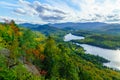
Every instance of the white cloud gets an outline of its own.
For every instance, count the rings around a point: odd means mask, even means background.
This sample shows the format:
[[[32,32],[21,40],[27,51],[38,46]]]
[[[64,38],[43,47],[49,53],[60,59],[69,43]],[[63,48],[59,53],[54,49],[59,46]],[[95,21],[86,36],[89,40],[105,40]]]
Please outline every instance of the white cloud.
[[[20,23],[27,22],[27,21],[23,19],[19,19],[10,17],[4,16],[0,16],[0,21],[3,22],[7,20],[9,21],[13,20],[17,22],[15,23]]]
[[[55,22],[69,22],[90,21],[98,21],[103,22],[112,21],[113,22],[117,21],[117,23],[120,19],[120,0],[45,0],[46,2],[47,3],[42,3],[38,1],[28,2],[30,1],[24,0],[18,0],[20,1],[16,4],[8,3],[2,1],[0,4],[2,4],[8,6],[16,7],[14,11],[15,13],[20,14],[24,16],[27,16],[34,17],[34,21],[36,17],[39,18],[40,18],[41,22],[50,22],[48,21]],[[77,6],[76,10],[74,6],[70,6],[70,2],[72,5],[76,5]],[[69,1],[69,3],[66,2]]]
[[[19,0],[19,5],[21,5],[20,8],[15,9],[14,12],[22,15],[25,15],[38,16],[41,20],[51,22],[63,20],[65,17],[66,12],[65,14],[65,12],[57,8],[53,7],[48,4],[43,4],[38,1],[33,1],[33,3],[31,3],[27,1],[23,0]]]
[[[57,1],[53,0],[51,1],[48,0],[48,3],[52,4],[52,6],[56,6],[57,8],[62,9],[66,12],[68,13],[64,21],[75,21],[73,22],[80,21],[98,21],[102,22],[109,21],[110,18],[110,20],[112,19],[107,16],[113,15],[117,15],[119,16],[113,18],[117,18],[119,19],[115,19],[112,21],[116,20],[115,21],[119,20],[120,16],[119,17],[120,11],[120,7],[119,3],[120,5],[120,0],[71,0],[71,3],[75,5],[79,5],[78,6],[80,10],[74,10],[70,5],[69,7],[68,3],[64,3],[66,2],[61,0],[62,1],[55,0]]]
[[[14,12],[20,14],[24,14],[22,15],[26,14],[26,11],[24,9],[18,8],[14,10]]]
[[[109,20],[110,19],[106,16],[117,14],[115,15],[119,15],[120,14],[116,13],[120,11],[120,5],[117,3],[120,3],[120,0],[104,0],[103,3],[102,3],[97,0],[83,0],[85,1],[81,0],[81,2],[78,0],[74,0],[76,1],[72,1],[76,4],[79,4],[81,9],[81,10],[78,15],[80,18],[81,19],[88,20],[103,21]],[[99,16],[96,16],[97,15]],[[119,16],[118,17],[119,19]]]
[[[37,13],[34,9],[32,4],[30,2],[23,0],[19,0],[19,3],[17,4],[21,5],[18,7],[22,8],[20,9],[25,11],[25,14],[32,16],[36,15]],[[16,9],[15,8],[15,10],[16,10]]]

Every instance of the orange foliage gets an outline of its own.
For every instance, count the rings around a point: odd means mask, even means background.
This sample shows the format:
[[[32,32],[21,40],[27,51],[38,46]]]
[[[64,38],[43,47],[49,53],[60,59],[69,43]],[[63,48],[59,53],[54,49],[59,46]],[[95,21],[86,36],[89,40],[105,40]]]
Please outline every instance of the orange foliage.
[[[14,31],[16,35],[18,35],[19,29],[20,28],[16,27],[15,23],[12,19],[10,23],[11,29],[13,29],[13,31]]]
[[[39,50],[35,49],[31,51],[33,52],[32,53],[38,58],[42,61],[46,58],[45,57],[43,54],[41,54]]]
[[[40,53],[39,54],[39,50],[35,49],[32,51],[34,55],[38,57]]]
[[[17,35],[19,31],[19,30],[20,29],[15,26],[11,26],[11,27],[14,31]]]
[[[42,62],[45,58],[46,57],[42,54],[40,54],[40,59]]]
[[[33,50],[30,49],[26,50],[27,55],[28,54],[31,54],[33,52],[31,51]]]

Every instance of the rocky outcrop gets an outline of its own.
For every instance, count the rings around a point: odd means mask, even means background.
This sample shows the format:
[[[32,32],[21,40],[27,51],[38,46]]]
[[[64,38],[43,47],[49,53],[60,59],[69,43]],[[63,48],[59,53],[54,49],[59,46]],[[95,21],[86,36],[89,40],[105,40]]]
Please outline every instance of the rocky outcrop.
[[[5,48],[4,48],[0,50],[0,54],[4,55],[5,57],[9,57],[10,55],[10,50]]]
[[[35,75],[36,75],[40,76],[40,72],[39,71],[36,67],[36,66],[30,63],[25,63],[27,64],[24,64],[28,71],[34,74]]]
[[[10,68],[12,68],[18,65],[18,61],[16,64],[14,60],[10,58],[10,50],[5,48],[4,48],[0,50],[0,54],[6,57],[7,61],[7,66]],[[25,62],[24,64],[23,59],[18,59],[20,63],[21,63],[25,66],[27,70],[35,75],[36,75],[40,76],[40,72],[39,71],[36,67],[36,66],[28,62]]]

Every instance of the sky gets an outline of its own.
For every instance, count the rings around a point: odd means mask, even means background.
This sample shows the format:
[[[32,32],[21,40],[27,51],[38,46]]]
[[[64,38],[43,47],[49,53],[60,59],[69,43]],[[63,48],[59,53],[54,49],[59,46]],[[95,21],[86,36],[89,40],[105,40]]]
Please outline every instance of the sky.
[[[54,23],[74,22],[101,22],[116,23],[120,23],[120,0],[0,0],[0,22],[2,22],[6,20],[14,20],[18,23],[35,23],[39,24]]]

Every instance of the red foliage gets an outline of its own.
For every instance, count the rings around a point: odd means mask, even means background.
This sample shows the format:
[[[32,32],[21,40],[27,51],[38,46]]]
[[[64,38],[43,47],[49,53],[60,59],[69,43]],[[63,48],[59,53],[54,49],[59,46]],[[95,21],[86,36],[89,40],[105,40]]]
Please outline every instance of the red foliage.
[[[47,71],[43,70],[41,70],[40,73],[42,75],[46,75],[47,73]]]

